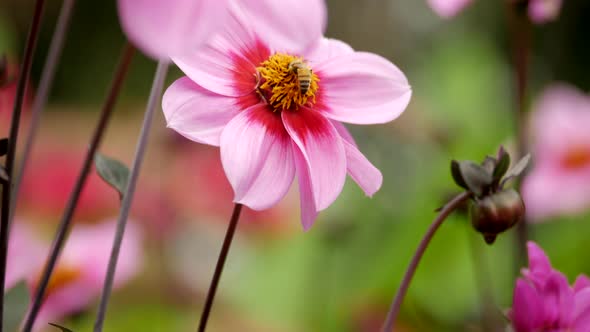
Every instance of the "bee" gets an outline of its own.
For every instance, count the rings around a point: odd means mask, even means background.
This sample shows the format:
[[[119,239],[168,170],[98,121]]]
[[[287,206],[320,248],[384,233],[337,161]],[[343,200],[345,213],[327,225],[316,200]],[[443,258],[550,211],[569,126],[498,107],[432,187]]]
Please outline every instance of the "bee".
[[[310,88],[312,81],[312,76],[313,72],[311,68],[303,61],[299,59],[297,59],[290,62],[287,69],[296,73],[298,81],[301,95],[305,95]]]

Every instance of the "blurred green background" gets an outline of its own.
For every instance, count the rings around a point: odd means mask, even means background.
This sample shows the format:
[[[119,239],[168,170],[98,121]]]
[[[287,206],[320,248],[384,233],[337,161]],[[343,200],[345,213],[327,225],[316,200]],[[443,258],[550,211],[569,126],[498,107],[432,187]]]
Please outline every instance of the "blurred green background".
[[[435,214],[434,210],[459,190],[450,179],[449,164],[451,159],[479,160],[502,144],[513,148],[513,87],[510,60],[510,38],[504,1],[478,1],[452,21],[438,18],[423,1],[368,0],[330,0],[327,36],[343,40],[358,50],[371,51],[387,57],[405,72],[413,88],[413,99],[407,111],[392,124],[366,127],[349,126],[366,156],[384,173],[383,188],[370,200],[350,180],[338,200],[320,216],[314,227],[305,234],[298,224],[298,198],[294,191],[273,215],[256,215],[239,227],[239,238],[232,248],[213,313],[209,331],[316,331],[329,332],[378,331],[412,253]],[[206,206],[159,220],[163,231],[146,230],[146,264],[136,279],[114,294],[107,318],[106,331],[194,331],[232,206],[227,194],[214,214]],[[503,326],[503,310],[510,306],[516,269],[514,257],[514,230],[500,236],[494,246],[489,246],[471,229],[466,214],[457,213],[451,217],[434,239],[421,264],[403,307],[399,331],[481,331],[480,320],[484,311]],[[115,1],[79,1],[43,122],[41,140],[60,141],[65,149],[83,151],[107,88],[124,39],[118,24]],[[533,28],[529,99],[533,101],[543,87],[555,81],[566,81],[586,91],[590,90],[590,3],[586,0],[566,0],[559,21]],[[165,128],[163,116],[159,113],[151,140],[148,162],[141,181],[161,189],[168,202],[179,198],[200,200],[208,191],[196,184],[182,189],[196,192],[175,192],[173,181],[188,181],[218,170],[202,167],[197,158],[185,172],[171,176],[175,161],[204,153],[217,158],[216,151],[176,137]],[[140,55],[136,56],[102,151],[130,163],[156,63]],[[590,273],[588,256],[589,214],[531,225],[531,237],[543,246],[555,266],[571,278],[580,273]],[[7,53],[16,63],[20,58],[33,7],[32,0],[2,0],[0,7],[0,53]],[[38,81],[61,2],[48,0],[31,80],[33,91]],[[95,305],[63,322],[77,331],[90,331],[96,310]],[[483,311],[481,293],[487,290],[494,298]],[[169,83],[182,75],[176,68],[168,76]],[[42,217],[56,224],[60,214]],[[53,226],[43,223],[50,234]]]

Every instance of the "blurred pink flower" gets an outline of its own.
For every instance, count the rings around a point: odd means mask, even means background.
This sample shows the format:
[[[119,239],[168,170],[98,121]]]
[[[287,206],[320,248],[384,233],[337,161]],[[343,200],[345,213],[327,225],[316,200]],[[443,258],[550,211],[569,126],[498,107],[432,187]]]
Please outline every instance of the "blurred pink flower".
[[[39,151],[34,153],[24,176],[20,193],[18,213],[31,218],[45,218],[51,220],[56,220],[56,216],[61,216],[72,191],[82,164],[84,155],[83,150],[72,149],[66,146],[46,142]],[[116,193],[93,171],[90,175],[82,192],[75,214],[76,219],[87,221],[97,221],[117,213],[119,206],[119,199]]]
[[[7,82],[1,82],[2,80],[0,77],[0,137],[7,137],[9,133],[11,118],[13,110],[17,87],[17,83],[19,71],[19,66],[17,62],[8,57],[6,65],[6,70]],[[28,84],[23,104],[23,112],[21,120],[21,126],[28,121],[29,112],[32,101],[32,94],[33,90],[29,84]]]
[[[225,30],[200,51],[189,56],[172,58],[187,76],[176,81],[168,89],[163,98],[163,108],[168,126],[191,140],[220,147],[222,164],[234,192],[234,201],[256,210],[267,209],[281,200],[290,187],[296,172],[299,183],[302,223],[305,230],[309,229],[319,212],[329,206],[341,192],[347,172],[369,196],[381,187],[382,175],[359,151],[347,130],[339,121],[361,124],[383,123],[393,120],[403,112],[410,100],[411,90],[403,73],[385,58],[369,53],[355,52],[343,42],[326,39],[317,39],[312,50],[301,53],[282,47],[278,53],[272,41],[264,39],[248,23],[253,20],[236,5],[231,11]],[[324,26],[324,21],[309,18],[295,22],[300,26]],[[288,9],[294,18],[306,17],[297,9],[306,9],[302,6]],[[309,86],[303,93],[298,78],[305,79]],[[293,63],[297,63],[304,69],[292,69]]]
[[[555,20],[559,15],[563,0],[530,0],[528,4],[528,15],[531,21],[538,24],[546,23]],[[433,10],[440,16],[446,18],[450,18],[456,15],[466,7],[474,0],[428,0],[428,3]],[[510,0],[513,2],[522,1],[520,0]]]
[[[535,23],[540,24],[555,20],[559,15],[562,5],[563,0],[530,0],[528,8],[528,14],[531,20]]]
[[[324,0],[215,0],[118,0],[118,11],[122,27],[129,39],[146,54],[154,58],[165,60],[172,56],[176,56],[188,53],[203,45],[224,26],[228,13],[228,8],[231,1],[239,1],[245,10],[251,14],[252,19],[250,23],[267,32],[279,45],[283,46],[293,42],[307,41],[308,35],[318,39],[322,34],[325,27],[317,25],[300,25],[296,23],[306,18],[317,20],[324,19],[326,12]]]
[[[590,206],[590,129],[590,97],[570,86],[562,84],[550,87],[543,93],[532,114],[532,129],[534,137],[532,148],[535,164],[531,172],[523,181],[522,192],[529,216],[533,220],[565,213],[579,213]]]
[[[98,224],[90,225],[83,224],[74,226],[48,286],[46,298],[42,306],[36,325],[36,330],[41,329],[49,322],[54,322],[68,315],[86,309],[99,295],[103,284],[115,230],[115,220],[110,220]],[[21,279],[26,279],[32,294],[42,272],[48,249],[48,244],[35,238],[28,228],[15,222],[14,230],[11,235],[10,242],[8,270],[9,282]],[[135,225],[131,223],[126,231],[115,279],[115,287],[120,287],[137,274],[142,263],[141,237]]]
[[[449,18],[455,16],[472,2],[472,0],[428,0],[428,3],[433,10],[440,16],[445,18]]]
[[[524,278],[518,278],[514,292],[513,306],[509,314],[515,332],[539,332],[543,331],[566,332],[585,332],[590,331],[590,279],[584,275],[579,276],[572,287],[569,286],[567,279],[562,273],[552,268],[549,259],[540,247],[533,242],[528,242],[529,268],[522,271]]]

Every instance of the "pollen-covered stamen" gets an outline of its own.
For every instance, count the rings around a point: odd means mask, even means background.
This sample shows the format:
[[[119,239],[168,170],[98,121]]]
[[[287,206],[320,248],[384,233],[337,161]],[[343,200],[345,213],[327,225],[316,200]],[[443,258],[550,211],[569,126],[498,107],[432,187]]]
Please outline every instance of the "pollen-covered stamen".
[[[318,87],[319,78],[302,58],[282,53],[274,53],[257,68],[258,92],[265,101],[276,111],[292,109],[297,109],[301,106],[311,103],[315,103],[315,98]]]

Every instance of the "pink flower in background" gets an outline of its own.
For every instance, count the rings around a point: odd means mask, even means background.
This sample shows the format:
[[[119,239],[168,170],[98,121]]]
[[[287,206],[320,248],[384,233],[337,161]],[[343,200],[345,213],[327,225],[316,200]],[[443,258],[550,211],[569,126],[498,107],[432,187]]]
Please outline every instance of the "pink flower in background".
[[[433,10],[440,16],[445,18],[449,18],[454,16],[458,14],[462,10],[470,4],[471,4],[472,0],[428,0],[428,3]]]
[[[559,15],[562,5],[563,0],[530,0],[528,4],[528,15],[531,21],[538,24],[546,23],[555,20]],[[471,4],[473,0],[428,0],[429,5],[440,17],[449,18],[456,15],[470,4]],[[522,1],[520,0],[510,0],[513,2]]]
[[[18,214],[23,214],[30,219],[43,218],[56,221],[56,217],[60,217],[67,203],[82,164],[84,154],[82,150],[72,149],[62,145],[45,143],[39,152],[35,152],[24,177],[19,198]],[[117,195],[96,173],[92,171],[83,190],[75,215],[76,219],[88,221],[97,221],[117,213],[119,206],[119,200]]]
[[[165,60],[172,56],[185,54],[192,51],[201,46],[224,26],[225,20],[228,15],[229,3],[234,0],[118,0],[118,11],[122,27],[129,39],[146,54],[154,58]],[[251,14],[252,19],[250,23],[260,27],[262,31],[278,31],[268,34],[280,45],[287,45],[294,41],[299,42],[307,40],[307,36],[320,37],[325,27],[316,25],[312,26],[299,25],[295,23],[306,17],[310,17],[314,19],[322,19],[327,15],[324,0],[308,0],[304,1],[294,0],[235,0],[240,2],[244,9]]]
[[[515,332],[539,332],[543,331],[566,332],[585,332],[590,331],[590,279],[584,275],[579,276],[572,287],[569,286],[567,278],[560,272],[553,269],[548,258],[541,248],[533,242],[528,242],[529,268],[522,271],[524,278],[518,278],[514,292],[513,306],[509,314]]]
[[[234,192],[234,201],[256,210],[267,209],[280,201],[287,192],[297,172],[300,193],[301,217],[304,229],[309,229],[319,212],[329,206],[341,192],[347,172],[368,195],[372,195],[381,187],[382,175],[359,151],[347,130],[339,121],[360,124],[384,123],[393,120],[403,112],[410,100],[411,90],[403,73],[386,59],[373,54],[353,51],[348,45],[336,40],[316,39],[314,49],[299,54],[297,44],[290,48],[276,48],[272,41],[279,38],[265,39],[248,25],[253,20],[236,5],[231,11],[225,30],[200,51],[188,56],[172,58],[187,76],[176,81],[167,90],[163,99],[163,108],[168,126],[191,140],[220,147],[222,164]],[[311,17],[292,23],[300,26],[323,27],[326,22]],[[307,17],[296,10],[305,10],[304,1],[300,1],[303,5],[289,9],[293,18]],[[283,28],[287,29],[293,24],[286,24]]]
[[[532,126],[533,139],[532,150],[535,162],[534,168],[523,181],[522,192],[530,219],[536,220],[556,215],[578,213],[590,207],[590,97],[570,86],[562,84],[550,87],[543,93],[532,114]]]
[[[555,20],[559,15],[562,5],[563,0],[530,0],[528,8],[528,15],[532,21],[538,24],[544,23]]]
[[[54,322],[68,315],[86,309],[99,295],[103,284],[115,230],[115,220],[92,225],[76,225],[72,231],[48,286],[46,298],[42,306],[35,330],[44,328],[48,322]],[[36,286],[42,271],[48,250],[48,244],[35,238],[28,229],[21,225],[15,223],[14,231],[11,235],[10,242],[8,272],[9,280],[26,279],[32,293]],[[139,231],[134,224],[129,224],[123,244],[115,281],[115,287],[120,287],[138,273],[142,261],[141,242]]]

